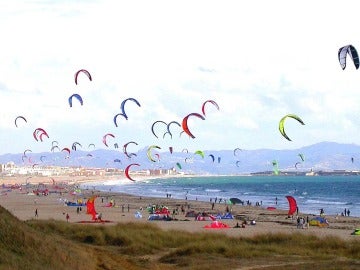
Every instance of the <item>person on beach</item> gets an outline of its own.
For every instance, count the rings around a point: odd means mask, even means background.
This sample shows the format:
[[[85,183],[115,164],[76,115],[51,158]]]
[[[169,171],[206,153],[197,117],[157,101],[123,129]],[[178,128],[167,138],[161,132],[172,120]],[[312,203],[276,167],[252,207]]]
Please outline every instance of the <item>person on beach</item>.
[[[309,229],[309,216],[307,216],[306,219],[306,228]]]
[[[38,209],[36,207],[35,212],[35,217],[38,217]]]
[[[69,214],[67,212],[66,217],[67,222],[69,222],[69,218],[70,218]]]

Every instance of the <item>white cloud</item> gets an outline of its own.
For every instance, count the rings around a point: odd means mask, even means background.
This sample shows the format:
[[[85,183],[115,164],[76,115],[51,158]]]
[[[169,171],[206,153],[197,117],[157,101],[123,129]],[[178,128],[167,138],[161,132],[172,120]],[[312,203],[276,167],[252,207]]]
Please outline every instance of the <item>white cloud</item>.
[[[102,147],[101,137],[108,132],[114,132],[120,145],[131,139],[143,144],[173,144],[175,148],[232,149],[240,145],[244,148],[293,148],[325,140],[360,143],[358,136],[359,127],[359,74],[350,61],[343,72],[336,57],[339,47],[350,44],[360,48],[360,39],[356,33],[357,9],[348,9],[341,20],[337,3],[304,1],[300,3],[257,1],[246,2],[236,1],[212,1],[75,1],[16,1],[0,5],[0,31],[2,35],[2,48],[0,52],[1,152],[22,152],[26,147],[37,151],[48,151],[50,142],[38,143],[33,140],[32,131],[38,127],[48,128],[53,138],[65,145],[78,141],[87,144],[93,141],[98,147]],[[158,120],[179,122],[190,112],[201,112],[202,102],[212,98],[220,105],[220,111],[210,108],[205,121],[195,120],[188,123],[197,139],[191,140],[185,137],[155,138],[151,132],[152,123]],[[294,142],[287,142],[277,131],[278,120],[287,113],[296,113],[306,121],[305,127],[291,122],[286,127]],[[119,112],[121,101],[130,97],[137,98],[142,107],[127,105],[129,119],[121,121],[117,129],[113,122],[114,115]],[[88,69],[94,79],[90,83],[85,76],[75,86],[73,73],[82,68]],[[67,99],[72,93],[80,93],[85,105],[69,107]],[[13,127],[16,115],[24,115],[28,120],[27,125],[20,128]],[[343,6],[355,6],[356,1],[345,1]]]

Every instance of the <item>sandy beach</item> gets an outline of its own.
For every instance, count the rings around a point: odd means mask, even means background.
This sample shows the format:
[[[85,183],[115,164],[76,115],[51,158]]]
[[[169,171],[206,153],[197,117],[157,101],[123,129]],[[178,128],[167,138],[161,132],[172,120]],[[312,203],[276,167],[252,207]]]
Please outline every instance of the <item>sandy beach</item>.
[[[96,181],[104,181],[104,177],[98,178],[76,178],[70,179],[69,177],[45,178],[12,177],[0,179],[0,184],[4,184],[1,190],[0,205],[7,209],[15,216],[21,220],[38,219],[50,219],[66,221],[66,215],[69,214],[69,222],[79,224],[91,222],[92,218],[86,211],[86,206],[81,207],[81,211],[77,206],[69,206],[65,204],[66,201],[75,202],[79,201],[86,202],[90,197],[97,195],[95,202],[95,210],[102,215],[102,219],[111,222],[107,223],[91,223],[102,226],[106,226],[120,222],[124,223],[133,222],[142,222],[154,224],[165,230],[182,230],[195,233],[202,232],[224,233],[230,236],[241,236],[250,237],[258,234],[279,233],[291,233],[312,234],[320,237],[335,236],[345,240],[354,239],[360,240],[359,236],[351,235],[355,228],[360,228],[360,217],[326,216],[329,223],[329,227],[310,226],[304,229],[298,228],[296,218],[289,218],[285,210],[270,210],[257,206],[227,205],[223,203],[216,203],[213,210],[211,203],[191,200],[181,200],[169,198],[161,198],[141,197],[124,194],[105,192],[101,192],[94,190],[83,190],[75,192],[75,184]],[[212,221],[208,218],[204,221],[198,221],[193,217],[187,217],[185,213],[192,211],[214,216],[225,213],[228,207],[234,219],[223,219],[219,221],[229,226],[229,228],[219,229],[205,229],[204,225],[209,225]],[[147,206],[160,205],[165,206],[169,209],[172,220],[168,221],[160,220],[148,220],[149,214]],[[36,195],[31,191],[40,186],[48,188],[50,192],[48,196]],[[237,223],[241,225],[245,219],[247,223],[244,228],[234,228]],[[298,213],[302,217],[315,217],[304,213]],[[255,221],[257,225],[251,225],[250,221]],[[32,186],[26,186],[25,183],[32,184]],[[34,216],[36,208],[38,216]],[[114,205],[109,207],[110,201]],[[139,212],[142,217],[138,217]]]

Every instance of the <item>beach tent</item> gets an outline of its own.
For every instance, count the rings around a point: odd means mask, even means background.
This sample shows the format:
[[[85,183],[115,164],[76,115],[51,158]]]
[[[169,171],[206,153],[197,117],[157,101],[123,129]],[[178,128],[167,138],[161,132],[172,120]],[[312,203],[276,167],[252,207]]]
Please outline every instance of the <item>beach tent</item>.
[[[226,224],[219,221],[213,221],[212,223],[204,226],[204,228],[211,229],[219,229],[230,228],[229,225]]]
[[[289,209],[288,214],[289,216],[293,215],[296,211],[297,207],[297,203],[294,197],[292,196],[286,196],[287,199],[289,204]]]
[[[356,228],[352,234],[353,235],[360,235],[360,228],[357,228],[357,230]]]
[[[321,217],[315,217],[309,221],[309,225],[314,226],[325,227],[329,226],[329,224],[327,220],[325,219],[327,218]]]
[[[238,198],[230,198],[229,201],[233,204],[242,204],[243,206],[244,202]]]

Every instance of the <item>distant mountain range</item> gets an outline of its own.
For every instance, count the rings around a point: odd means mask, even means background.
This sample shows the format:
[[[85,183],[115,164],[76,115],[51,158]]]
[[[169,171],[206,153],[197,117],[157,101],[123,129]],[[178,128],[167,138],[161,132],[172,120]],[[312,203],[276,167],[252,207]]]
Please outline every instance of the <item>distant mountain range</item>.
[[[0,155],[0,163],[5,164],[9,162],[13,162],[19,166],[29,165],[30,166],[46,166],[50,165],[65,166],[74,166],[104,168],[104,167],[119,168],[123,169],[128,165],[132,163],[137,163],[141,165],[132,168],[137,169],[155,169],[160,168],[167,169],[174,168],[179,171],[187,173],[206,174],[242,174],[269,171],[273,171],[273,163],[276,163],[280,171],[286,171],[307,172],[311,170],[316,171],[351,170],[360,170],[360,146],[353,144],[344,144],[332,142],[323,142],[303,147],[298,149],[286,150],[263,149],[253,150],[239,149],[234,152],[234,150],[203,150],[204,157],[199,154],[192,153],[163,151],[162,152],[153,150],[152,154],[157,161],[155,162],[150,161],[147,155],[147,147],[140,150],[129,158],[120,150],[111,150],[101,149],[90,151],[72,150],[70,154],[62,152],[48,152],[36,153],[28,152],[24,155],[23,153],[15,154],[8,154]]]

